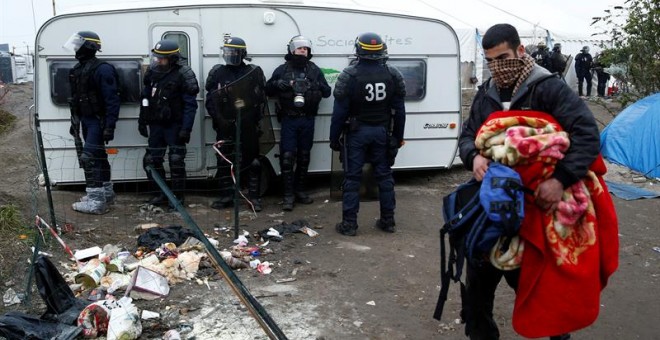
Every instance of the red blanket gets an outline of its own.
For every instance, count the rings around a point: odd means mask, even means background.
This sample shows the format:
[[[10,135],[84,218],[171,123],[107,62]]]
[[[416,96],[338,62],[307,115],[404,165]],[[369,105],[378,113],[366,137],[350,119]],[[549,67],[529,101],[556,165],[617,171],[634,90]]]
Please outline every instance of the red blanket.
[[[521,261],[521,270],[513,313],[513,327],[520,335],[533,338],[563,334],[583,328],[594,322],[598,315],[600,292],[606,286],[608,278],[618,267],[618,223],[612,200],[602,176],[607,171],[600,154],[585,178],[565,190],[562,201],[553,215],[538,208],[530,195],[526,195],[524,218],[519,235],[525,243]],[[546,113],[532,111],[494,112],[478,131],[476,144],[483,155],[509,165],[519,172],[525,186],[533,190],[544,180],[552,175],[556,163],[568,148],[568,137],[554,118]]]

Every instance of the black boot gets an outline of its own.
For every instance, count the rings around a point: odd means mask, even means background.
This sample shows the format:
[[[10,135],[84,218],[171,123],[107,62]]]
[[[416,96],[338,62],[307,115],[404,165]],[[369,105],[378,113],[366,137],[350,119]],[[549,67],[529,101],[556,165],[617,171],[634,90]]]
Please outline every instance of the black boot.
[[[254,159],[250,165],[248,183],[248,195],[249,199],[252,204],[255,211],[259,212],[263,210],[262,203],[260,197],[260,187],[261,165],[259,159]]]
[[[287,152],[282,156],[282,161],[281,165],[282,169],[282,178],[284,186],[284,195],[282,209],[286,211],[292,211],[293,209],[295,196],[294,195],[294,184],[293,161],[294,163],[293,153]]]
[[[178,200],[181,205],[184,205],[185,197],[186,180],[187,176],[185,166],[185,148],[179,147],[175,153],[170,154],[169,159],[172,183],[171,188],[174,194]],[[171,204],[169,208],[174,208]]]
[[[396,225],[393,217],[382,217],[376,221],[376,227],[386,232],[391,233],[397,232],[396,231],[395,225]]]
[[[358,227],[357,223],[351,222],[342,221],[336,225],[336,231],[341,234],[347,236],[356,236],[357,231]]]
[[[305,183],[308,172],[308,170],[310,159],[310,153],[303,151],[298,154],[297,164],[295,174],[295,201],[304,204],[309,204],[313,203],[313,199],[305,192]]]
[[[169,203],[169,201],[165,194],[161,192],[160,192],[147,201],[145,202],[151,205],[160,206],[165,205]]]
[[[217,176],[219,180],[220,184],[220,198],[212,203],[211,208],[219,210],[227,208],[232,207],[234,203],[234,185],[233,181],[231,177],[230,168],[224,164],[221,166],[219,165]]]

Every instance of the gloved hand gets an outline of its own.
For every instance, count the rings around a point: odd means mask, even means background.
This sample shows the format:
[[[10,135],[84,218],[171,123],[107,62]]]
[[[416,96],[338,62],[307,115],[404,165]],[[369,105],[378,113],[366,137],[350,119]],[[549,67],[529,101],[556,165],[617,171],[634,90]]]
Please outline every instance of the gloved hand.
[[[179,142],[184,144],[188,144],[190,140],[190,131],[183,129],[179,130],[178,139]]]
[[[285,90],[291,89],[291,87],[290,83],[282,79],[279,79],[276,84],[279,89],[284,91]]]
[[[334,151],[341,151],[342,147],[341,143],[338,141],[331,141],[330,144],[330,148]]]
[[[105,128],[103,131],[103,139],[106,145],[111,141],[114,139],[114,128]]]
[[[146,138],[150,137],[149,136],[147,126],[146,124],[139,124],[138,126],[138,130],[140,134],[141,135]]]

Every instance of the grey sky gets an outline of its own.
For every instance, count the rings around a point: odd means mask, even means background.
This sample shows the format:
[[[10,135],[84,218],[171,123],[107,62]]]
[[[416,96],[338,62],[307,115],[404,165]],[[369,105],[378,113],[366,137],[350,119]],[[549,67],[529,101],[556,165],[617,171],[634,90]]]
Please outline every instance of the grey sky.
[[[549,29],[555,36],[586,38],[597,32],[596,28],[590,26],[593,17],[604,15],[604,10],[616,5],[623,5],[624,0],[470,0],[453,1],[421,0],[416,2],[399,0],[329,0],[325,2],[346,2],[375,7],[384,5],[393,8],[403,8],[407,10],[433,16],[446,21],[453,26],[459,28],[478,28],[483,30],[496,23],[508,22],[521,29],[527,30],[543,28]],[[32,52],[34,48],[35,31],[53,15],[53,0],[0,0],[0,43],[8,43],[16,48],[16,53],[25,53],[27,44]],[[81,6],[86,7],[92,4],[100,4],[126,2],[127,0],[55,0],[57,14],[74,11]],[[304,3],[313,3],[308,0]],[[199,1],[190,1],[191,4]],[[497,6],[500,10],[492,6]]]

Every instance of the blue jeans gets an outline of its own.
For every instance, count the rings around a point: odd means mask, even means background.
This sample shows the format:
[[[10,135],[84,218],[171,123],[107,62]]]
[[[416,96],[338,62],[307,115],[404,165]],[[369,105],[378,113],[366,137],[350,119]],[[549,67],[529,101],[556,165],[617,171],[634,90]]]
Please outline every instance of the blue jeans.
[[[103,130],[102,121],[98,118],[94,116],[83,116],[80,118],[83,140],[84,138],[83,154],[86,154],[85,158],[89,160],[84,167],[86,182],[88,187],[102,187],[103,182],[109,182],[111,177],[110,170],[110,166],[107,153],[105,149],[103,138]]]
[[[387,155],[387,132],[385,126],[372,126],[361,123],[355,131],[350,131],[347,136],[347,154],[344,163],[344,169],[345,175],[343,189],[343,222],[356,223],[360,200],[359,193],[363,166],[367,161],[372,164],[375,178],[378,184],[379,189],[380,215],[381,219],[389,219],[394,217],[394,210],[396,204],[392,172]]]

